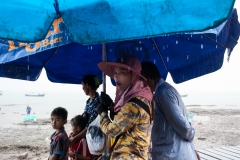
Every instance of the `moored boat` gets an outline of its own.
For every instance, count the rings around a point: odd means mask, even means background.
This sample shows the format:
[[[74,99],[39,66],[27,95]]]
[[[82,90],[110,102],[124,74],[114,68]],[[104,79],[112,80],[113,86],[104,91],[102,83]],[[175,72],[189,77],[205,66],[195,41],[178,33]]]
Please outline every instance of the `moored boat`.
[[[43,93],[34,93],[30,92],[32,93],[26,93],[25,96],[39,97],[44,97],[46,95]]]

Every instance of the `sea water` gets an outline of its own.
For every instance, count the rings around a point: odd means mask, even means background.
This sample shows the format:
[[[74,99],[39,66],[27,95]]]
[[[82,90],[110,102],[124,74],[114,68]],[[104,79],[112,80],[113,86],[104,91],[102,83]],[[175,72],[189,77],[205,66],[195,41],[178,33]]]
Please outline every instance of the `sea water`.
[[[30,97],[23,95],[26,93],[18,91],[19,92],[5,91],[0,97],[0,124],[5,124],[18,123],[25,120],[23,119],[26,115],[26,107],[29,106],[32,108],[31,115],[35,115],[36,119],[43,118],[50,118],[50,115],[53,109],[59,106],[66,108],[68,111],[68,121],[73,117],[78,114],[82,114],[84,110],[85,105],[88,98],[82,90],[79,91],[65,92],[57,92],[51,91],[45,92],[45,97]],[[226,93],[188,93],[188,96],[182,98],[187,108],[192,108],[215,109],[240,109],[240,93],[230,93],[232,94]],[[111,97],[115,97],[112,94]]]
[[[82,114],[84,110],[85,105],[88,98],[84,93],[80,93],[84,91],[66,93],[64,92],[58,92],[50,91],[46,92],[44,97],[32,97],[26,96],[25,97],[24,92],[9,92],[5,91],[0,97],[0,124],[2,123],[6,124],[11,123],[19,123],[19,121],[24,121],[24,117],[26,117],[26,107],[29,106],[32,108],[31,113],[31,115],[35,115],[36,119],[41,118],[50,118],[50,115],[53,109],[60,106],[66,108],[68,111],[68,119],[70,119],[76,115],[78,114]],[[7,121],[5,121],[6,119],[7,117]]]

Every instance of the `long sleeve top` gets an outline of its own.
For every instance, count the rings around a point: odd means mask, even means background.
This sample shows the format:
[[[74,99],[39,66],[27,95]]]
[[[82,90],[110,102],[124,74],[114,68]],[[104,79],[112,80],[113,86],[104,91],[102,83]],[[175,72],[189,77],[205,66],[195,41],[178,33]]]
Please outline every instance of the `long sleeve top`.
[[[114,117],[114,119],[112,122],[107,115],[101,116],[100,123],[101,128],[104,133],[111,137],[115,137],[122,134],[115,146],[110,159],[113,160],[120,159],[143,160],[147,160],[147,156],[148,148],[150,144],[150,136],[151,132],[150,127],[150,115],[142,108],[138,105],[132,102],[127,102]],[[144,98],[136,97],[141,100],[148,105],[151,113],[150,102]]]
[[[154,121],[153,125],[151,139],[152,137],[152,152],[153,160],[171,160],[169,159],[178,160],[196,160],[197,158],[195,152],[195,148],[193,142],[192,143],[195,133],[195,131],[188,119],[186,111],[185,106],[179,94],[175,88],[168,83],[161,79],[160,79],[157,84],[155,91],[154,98]]]

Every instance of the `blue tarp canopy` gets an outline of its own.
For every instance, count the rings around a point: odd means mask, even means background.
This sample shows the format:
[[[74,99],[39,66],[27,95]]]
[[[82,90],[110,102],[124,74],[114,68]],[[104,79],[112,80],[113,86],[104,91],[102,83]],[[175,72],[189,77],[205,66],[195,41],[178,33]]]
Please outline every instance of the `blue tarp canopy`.
[[[219,26],[222,23],[228,18],[233,8],[235,0],[206,0],[208,1],[198,0],[193,1],[191,0],[153,0],[149,1],[143,0],[123,0],[119,1],[113,0],[89,0],[85,1],[69,0],[14,0],[7,1],[3,0],[0,3],[0,38],[4,39],[13,40],[24,42],[36,42],[44,39],[48,33],[53,21],[58,17],[62,16],[67,30],[73,41],[82,44],[95,44],[120,41],[139,38],[144,38],[168,34],[183,33],[187,32],[202,31]]]
[[[190,34],[177,34],[123,41],[107,43],[106,48],[107,59],[110,61],[115,61],[117,57],[123,54],[132,54],[136,56],[142,61],[151,61],[155,63],[165,78],[169,72],[175,83],[179,83],[207,74],[215,71],[221,68],[223,62],[224,54],[227,48],[232,51],[238,40],[240,33],[240,27],[236,10],[234,10],[228,20],[222,24],[219,28],[200,33]],[[47,36],[44,40],[33,43],[26,43],[8,40],[0,40],[0,76],[10,78],[34,81],[38,78],[43,68],[45,68],[48,77],[50,81],[60,83],[67,83],[80,84],[83,76],[87,74],[96,74],[101,80],[102,76],[101,71],[97,68],[97,63],[102,61],[102,44],[88,45],[83,45],[73,42],[66,29],[62,18],[58,18],[53,23],[49,31]],[[210,32],[215,31],[220,33],[215,34]]]

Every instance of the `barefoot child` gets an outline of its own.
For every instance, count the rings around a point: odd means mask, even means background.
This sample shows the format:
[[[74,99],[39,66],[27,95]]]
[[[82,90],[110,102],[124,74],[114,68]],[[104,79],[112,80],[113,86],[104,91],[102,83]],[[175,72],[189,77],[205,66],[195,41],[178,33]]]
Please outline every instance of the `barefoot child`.
[[[69,154],[70,160],[89,160],[91,159],[91,155],[88,148],[87,142],[85,138],[82,138],[74,144],[72,145],[74,146],[70,147]],[[69,137],[70,138],[71,138],[77,135],[83,131],[85,129],[86,125],[86,119],[82,117],[84,116],[78,115],[71,119],[72,131],[72,132]]]
[[[51,124],[53,128],[53,129],[57,130],[51,135],[50,151],[49,160],[68,160],[68,153],[69,139],[63,125],[67,123],[67,117],[68,113],[66,109],[61,107],[58,107],[54,109],[51,114]]]

